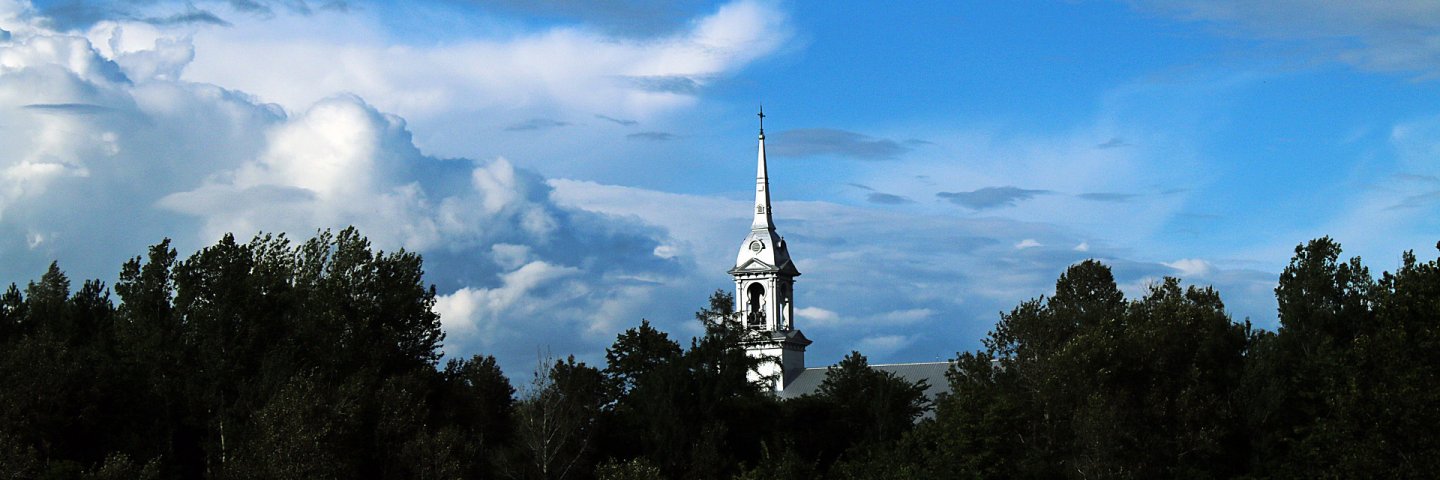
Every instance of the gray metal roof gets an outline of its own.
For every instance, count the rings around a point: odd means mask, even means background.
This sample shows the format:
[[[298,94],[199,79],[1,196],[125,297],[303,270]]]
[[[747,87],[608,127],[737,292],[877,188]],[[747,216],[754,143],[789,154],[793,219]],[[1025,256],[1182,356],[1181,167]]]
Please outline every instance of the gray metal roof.
[[[923,379],[927,381],[928,387],[923,394],[933,402],[940,393],[949,391],[949,384],[944,374],[950,366],[950,362],[928,362],[924,363],[889,364],[870,365],[872,369],[893,373],[899,377],[913,383]],[[806,368],[779,393],[780,398],[792,398],[815,393],[829,372],[829,367]],[[926,411],[925,417],[933,416],[931,412]]]

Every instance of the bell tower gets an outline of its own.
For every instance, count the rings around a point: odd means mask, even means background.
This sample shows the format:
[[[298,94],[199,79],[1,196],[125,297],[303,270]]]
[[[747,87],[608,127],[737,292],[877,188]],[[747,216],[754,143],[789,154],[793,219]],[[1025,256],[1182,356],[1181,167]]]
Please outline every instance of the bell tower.
[[[784,238],[778,235],[772,217],[763,127],[763,108],[759,114],[760,122],[754,214],[750,231],[741,244],[734,267],[729,271],[736,283],[737,321],[749,331],[743,346],[750,356],[767,359],[753,380],[764,377],[773,378],[772,390],[779,392],[805,369],[804,350],[811,343],[794,325],[794,278],[801,274],[791,260]]]

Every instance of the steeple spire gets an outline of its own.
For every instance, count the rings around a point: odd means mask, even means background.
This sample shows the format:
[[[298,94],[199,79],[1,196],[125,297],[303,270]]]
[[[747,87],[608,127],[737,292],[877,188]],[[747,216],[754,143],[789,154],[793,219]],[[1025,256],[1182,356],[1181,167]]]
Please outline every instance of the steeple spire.
[[[764,141],[763,120],[765,116],[762,105],[758,114],[760,125],[758,140],[757,178],[756,183],[755,215],[752,224],[752,230],[768,230],[773,231],[775,227],[771,213],[765,145]]]
[[[766,380],[774,391],[779,392],[805,370],[804,359],[805,348],[811,343],[794,325],[794,281],[800,273],[792,261],[785,241],[777,232],[772,217],[763,125],[764,115],[762,106],[757,114],[760,124],[758,140],[755,212],[751,230],[740,245],[734,266],[729,272],[735,280],[736,320],[748,331],[741,345],[750,357],[764,360],[761,368],[747,376],[752,381]]]

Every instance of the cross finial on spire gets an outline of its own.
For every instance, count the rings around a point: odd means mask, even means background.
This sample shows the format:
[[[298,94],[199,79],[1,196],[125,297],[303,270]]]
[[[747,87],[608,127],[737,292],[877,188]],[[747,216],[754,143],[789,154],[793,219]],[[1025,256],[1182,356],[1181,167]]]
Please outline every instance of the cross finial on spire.
[[[759,131],[762,136],[763,134],[763,122],[765,115],[763,112],[763,104],[761,104],[759,109],[759,113],[757,115],[759,118],[759,127],[760,127]]]

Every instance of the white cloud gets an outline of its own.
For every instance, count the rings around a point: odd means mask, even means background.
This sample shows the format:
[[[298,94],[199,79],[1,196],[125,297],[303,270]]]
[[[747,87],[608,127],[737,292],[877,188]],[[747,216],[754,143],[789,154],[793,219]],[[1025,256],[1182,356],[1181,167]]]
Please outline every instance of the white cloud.
[[[908,309],[898,310],[885,313],[879,316],[882,323],[896,325],[912,324],[932,318],[936,313],[933,309],[927,308],[912,308]]]
[[[553,265],[537,260],[500,276],[502,284],[495,288],[463,288],[455,292],[437,298],[435,309],[440,315],[446,332],[466,343],[478,343],[487,347],[497,342],[514,340],[521,323],[506,323],[504,319],[522,316],[534,318],[540,311],[543,303],[567,300],[567,296],[584,293],[570,289],[562,289],[557,293],[543,296],[537,292],[541,287],[580,273],[578,268]]]
[[[1162,263],[1175,270],[1181,278],[1202,277],[1206,276],[1211,271],[1212,266],[1209,262],[1199,259],[1182,259],[1172,262]]]
[[[839,321],[839,315],[835,312],[818,307],[812,306],[796,308],[795,313],[796,318],[806,324],[821,326],[835,324]]]
[[[789,36],[785,14],[762,3],[745,0],[724,4],[708,15],[694,19],[689,29],[658,38],[623,38],[581,28],[561,28],[502,37],[461,38],[433,45],[389,45],[379,11],[317,12],[307,16],[284,14],[262,21],[239,18],[233,27],[204,29],[194,32],[194,44],[201,53],[184,73],[186,79],[230,85],[296,110],[342,90],[360,95],[386,111],[392,111],[413,119],[453,110],[458,103],[476,109],[509,109],[522,106],[590,112],[611,112],[640,118],[694,102],[694,95],[672,88],[658,88],[658,79],[682,79],[700,87],[778,49]]]
[[[914,343],[915,338],[901,335],[878,335],[863,338],[858,341],[856,345],[856,349],[869,358],[884,358],[892,356],[902,349]]]
[[[1015,250],[1021,250],[1029,248],[1034,248],[1043,246],[1044,245],[1033,239],[1028,238],[1022,240],[1014,245]]]

